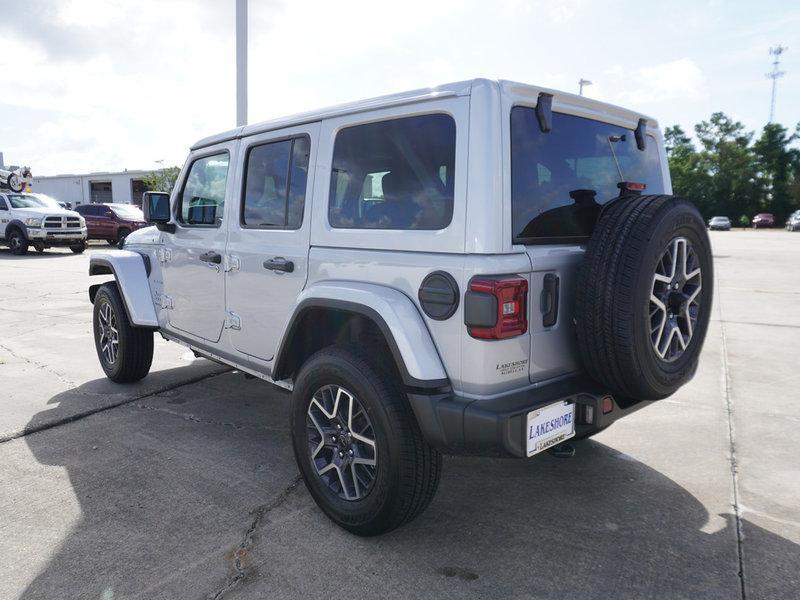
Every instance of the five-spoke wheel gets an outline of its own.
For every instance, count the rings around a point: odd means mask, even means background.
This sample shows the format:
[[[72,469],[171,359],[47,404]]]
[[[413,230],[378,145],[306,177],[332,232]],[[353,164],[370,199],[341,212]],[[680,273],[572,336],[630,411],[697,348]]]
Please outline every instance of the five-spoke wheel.
[[[119,335],[116,317],[111,306],[107,300],[103,300],[100,306],[98,316],[98,325],[100,337],[100,350],[109,365],[113,365],[117,359],[119,340]]]
[[[377,455],[373,426],[364,408],[351,392],[336,385],[328,385],[319,389],[312,398],[307,413],[307,434],[311,460],[317,473],[331,490],[341,498],[349,501],[362,499],[368,494],[375,480]]]
[[[659,358],[668,362],[678,359],[685,351],[692,339],[699,313],[702,297],[702,274],[699,261],[691,243],[684,237],[677,237],[670,242],[660,258],[653,276],[650,300],[650,331],[653,348]]]

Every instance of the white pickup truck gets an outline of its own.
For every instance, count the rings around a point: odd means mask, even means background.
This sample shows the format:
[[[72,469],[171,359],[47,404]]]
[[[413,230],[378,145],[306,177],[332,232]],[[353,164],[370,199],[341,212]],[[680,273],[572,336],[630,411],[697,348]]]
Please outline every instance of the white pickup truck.
[[[0,245],[7,245],[14,255],[25,255],[31,246],[40,253],[51,246],[68,247],[74,253],[81,253],[86,249],[87,230],[84,218],[76,212],[47,205],[32,194],[0,192]]]

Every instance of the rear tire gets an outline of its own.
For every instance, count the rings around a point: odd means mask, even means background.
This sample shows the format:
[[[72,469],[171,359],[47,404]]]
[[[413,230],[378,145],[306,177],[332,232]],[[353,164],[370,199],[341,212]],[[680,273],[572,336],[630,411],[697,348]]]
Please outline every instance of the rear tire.
[[[713,270],[711,249],[705,225],[697,209],[687,200],[670,196],[642,196],[619,199],[604,211],[589,242],[576,287],[576,326],[578,345],[584,366],[591,377],[622,397],[653,400],[669,396],[694,375],[710,318],[713,289]],[[683,273],[695,273],[684,278]]]
[[[123,246],[125,238],[131,233],[130,229],[124,228],[119,228],[117,235],[116,244],[120,249]]]
[[[118,384],[138,381],[147,375],[151,366],[153,354],[153,334],[152,330],[132,326],[129,321],[123,301],[115,283],[108,283],[101,286],[95,296],[93,314],[93,324],[96,350],[102,367],[107,377]]]
[[[8,237],[8,243],[11,253],[19,256],[27,254],[29,246],[28,241],[20,230],[16,226],[10,230]]]
[[[395,375],[383,370],[350,348],[332,346],[319,351],[306,361],[296,379],[292,398],[291,427],[294,452],[301,474],[310,493],[323,512],[339,526],[357,535],[368,536],[385,533],[410,521],[423,512],[432,499],[438,486],[442,461],[441,454],[425,441],[403,391]],[[351,435],[348,426],[353,424],[353,434],[363,433],[366,438],[373,440],[371,455],[368,446],[355,441],[355,458],[375,459],[372,469],[347,461],[348,445],[356,435]],[[320,402],[336,417],[319,412]],[[351,420],[346,418],[349,406],[355,406]],[[333,403],[334,397],[341,399],[338,407]],[[335,439],[338,432],[344,431],[346,442],[341,434]],[[353,483],[355,477],[359,477],[360,485]]]

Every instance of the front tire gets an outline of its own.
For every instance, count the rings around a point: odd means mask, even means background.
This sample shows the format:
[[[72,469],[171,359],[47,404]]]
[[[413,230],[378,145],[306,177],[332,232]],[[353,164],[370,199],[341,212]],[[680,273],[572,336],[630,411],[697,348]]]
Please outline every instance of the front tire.
[[[9,232],[8,243],[11,253],[19,256],[27,254],[29,246],[28,241],[20,230],[15,227]]]
[[[303,365],[296,379],[292,398],[291,425],[293,448],[300,472],[311,495],[326,515],[339,526],[357,535],[367,536],[385,533],[410,521],[423,512],[432,499],[438,486],[442,461],[441,454],[424,440],[413,413],[395,375],[381,370],[364,357],[348,348],[333,345],[316,353]]]
[[[129,321],[122,298],[115,283],[109,283],[101,286],[94,299],[93,324],[96,349],[102,367],[107,377],[116,383],[126,383],[138,381],[148,374],[152,362],[153,352],[153,334],[151,330],[132,326]]]
[[[87,247],[85,242],[81,242],[80,244],[74,244],[70,246],[70,250],[75,254],[79,254],[83,253],[86,249],[86,247]]]

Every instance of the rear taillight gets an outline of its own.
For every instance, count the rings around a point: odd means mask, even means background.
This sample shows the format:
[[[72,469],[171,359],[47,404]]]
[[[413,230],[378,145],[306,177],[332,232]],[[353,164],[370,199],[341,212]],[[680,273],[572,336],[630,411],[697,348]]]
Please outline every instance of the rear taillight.
[[[517,276],[495,277],[481,277],[472,278],[465,299],[465,323],[471,336],[480,339],[503,339],[517,336],[526,333],[528,327],[526,306],[528,291],[528,283],[526,279]]]

